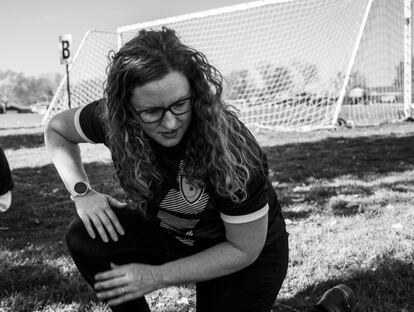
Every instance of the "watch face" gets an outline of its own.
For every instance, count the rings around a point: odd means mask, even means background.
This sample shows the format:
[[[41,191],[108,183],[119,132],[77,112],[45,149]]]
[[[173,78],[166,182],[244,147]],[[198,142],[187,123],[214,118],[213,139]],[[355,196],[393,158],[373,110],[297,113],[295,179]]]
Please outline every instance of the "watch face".
[[[88,190],[88,187],[86,183],[82,182],[77,182],[74,186],[74,190],[77,194],[81,195],[85,194]]]

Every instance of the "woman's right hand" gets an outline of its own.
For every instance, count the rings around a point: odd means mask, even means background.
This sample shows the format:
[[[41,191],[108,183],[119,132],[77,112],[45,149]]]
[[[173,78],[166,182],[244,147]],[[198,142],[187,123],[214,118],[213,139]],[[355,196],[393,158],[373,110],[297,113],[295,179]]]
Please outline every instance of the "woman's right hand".
[[[95,239],[96,235],[93,229],[92,224],[98,232],[104,242],[109,242],[108,232],[113,241],[118,241],[118,234],[124,235],[124,230],[117,217],[111,208],[125,208],[128,203],[123,203],[108,195],[91,190],[87,195],[76,197],[74,199],[77,212],[91,238]]]

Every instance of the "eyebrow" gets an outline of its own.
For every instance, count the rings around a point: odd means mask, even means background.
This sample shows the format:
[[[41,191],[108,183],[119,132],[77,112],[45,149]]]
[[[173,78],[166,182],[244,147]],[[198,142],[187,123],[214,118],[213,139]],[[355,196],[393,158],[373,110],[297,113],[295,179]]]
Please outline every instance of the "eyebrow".
[[[180,102],[184,100],[190,99],[193,96],[190,94],[183,96],[178,99],[175,101],[166,106],[167,107],[168,107],[175,104]],[[163,109],[166,107],[160,106],[156,106],[152,107],[145,107],[141,109],[137,110],[138,111],[142,112],[143,111],[155,109],[161,108]]]

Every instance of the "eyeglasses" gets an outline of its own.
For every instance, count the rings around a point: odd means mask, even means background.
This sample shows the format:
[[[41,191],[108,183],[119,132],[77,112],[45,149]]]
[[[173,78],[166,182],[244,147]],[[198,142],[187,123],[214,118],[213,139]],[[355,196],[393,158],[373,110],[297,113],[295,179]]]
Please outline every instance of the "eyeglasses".
[[[138,111],[134,109],[143,123],[155,123],[161,121],[167,111],[170,111],[173,115],[177,116],[185,114],[191,111],[192,105],[193,97],[188,97],[173,103],[166,108],[162,107],[156,107]]]

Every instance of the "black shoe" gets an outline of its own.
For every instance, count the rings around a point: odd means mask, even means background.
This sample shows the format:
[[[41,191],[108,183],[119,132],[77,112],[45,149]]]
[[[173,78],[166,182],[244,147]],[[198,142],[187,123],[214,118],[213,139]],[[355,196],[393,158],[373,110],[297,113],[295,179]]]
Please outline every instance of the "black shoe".
[[[355,304],[355,296],[351,289],[344,284],[340,284],[332,288],[325,292],[321,299],[318,301],[317,306],[321,306],[329,312],[350,312]]]

